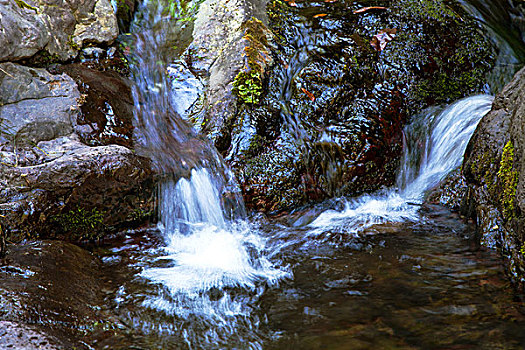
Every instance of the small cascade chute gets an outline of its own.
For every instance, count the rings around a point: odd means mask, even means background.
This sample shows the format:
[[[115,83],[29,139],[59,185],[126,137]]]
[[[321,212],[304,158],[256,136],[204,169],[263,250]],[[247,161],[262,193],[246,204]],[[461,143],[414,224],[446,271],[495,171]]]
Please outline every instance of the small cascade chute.
[[[479,95],[460,100],[442,110],[436,108],[432,108],[421,114],[405,129],[404,146],[404,153],[398,176],[398,187],[390,189],[374,195],[366,195],[346,201],[343,211],[330,210],[321,213],[318,218],[308,225],[314,229],[310,232],[310,236],[319,236],[328,231],[350,234],[358,234],[375,225],[387,223],[395,223],[418,220],[418,204],[421,204],[427,191],[435,186],[460,165],[469,140],[481,118],[490,111],[493,99],[491,95]]]
[[[168,179],[162,182],[159,186],[159,210],[160,222],[159,226],[164,233],[168,237],[176,232],[184,232],[183,225],[199,223],[207,223],[220,228],[225,228],[226,224],[221,203],[220,194],[216,185],[206,169],[193,169],[189,179],[181,178],[177,183],[172,179]]]

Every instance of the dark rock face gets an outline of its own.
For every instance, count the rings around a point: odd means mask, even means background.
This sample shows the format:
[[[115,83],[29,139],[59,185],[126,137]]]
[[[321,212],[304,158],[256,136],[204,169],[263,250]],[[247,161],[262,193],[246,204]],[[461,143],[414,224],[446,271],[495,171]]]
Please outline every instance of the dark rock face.
[[[458,7],[451,8],[440,1],[407,2],[384,3],[385,9],[353,14],[360,6],[337,2],[318,3],[302,2],[293,6],[281,1],[273,1],[268,4],[270,27],[275,34],[272,51],[274,64],[269,70],[259,103],[241,103],[236,115],[223,127],[229,138],[216,138],[216,146],[232,164],[242,186],[248,207],[269,211],[292,208],[308,202],[339,195],[355,195],[393,184],[402,146],[402,130],[410,114],[429,105],[449,102],[482,89],[485,74],[493,64],[493,53],[476,24]],[[384,40],[381,50],[371,44],[375,38]]]
[[[77,119],[76,131],[84,143],[94,146],[101,145],[116,144],[128,147],[132,147],[133,117],[133,100],[131,94],[131,82],[112,71],[101,72],[87,67],[81,64],[73,64],[60,67],[59,71],[67,74],[73,78],[77,84],[81,95],[80,102],[80,113]]]
[[[77,66],[65,67],[77,80],[87,94],[81,95],[75,82],[67,74],[53,75],[42,69],[24,67],[16,64],[6,63],[1,65],[0,95],[4,104],[0,108],[0,212],[3,217],[2,226],[11,232],[11,240],[16,241],[25,237],[58,237],[72,240],[100,238],[106,233],[131,225],[137,225],[148,219],[153,211],[154,180],[149,159],[137,156],[130,148],[132,128],[131,124],[132,106],[128,83],[114,75],[107,75]],[[82,109],[81,105],[88,97],[93,104]]]
[[[133,19],[134,14],[139,1],[135,0],[118,0],[117,3],[117,20],[120,32],[125,33],[129,32],[130,25]]]
[[[468,187],[460,168],[458,168],[450,174],[435,188],[430,190],[426,199],[424,200],[428,203],[436,204],[444,206],[455,212],[459,212],[462,211],[466,204],[465,202],[468,191]]]
[[[525,67],[517,73],[514,78],[496,98],[491,112],[482,119],[468,146],[462,170],[468,185],[467,201],[464,209],[475,219],[483,243],[500,250],[507,263],[507,269],[512,279],[525,287],[525,150],[525,85]]]

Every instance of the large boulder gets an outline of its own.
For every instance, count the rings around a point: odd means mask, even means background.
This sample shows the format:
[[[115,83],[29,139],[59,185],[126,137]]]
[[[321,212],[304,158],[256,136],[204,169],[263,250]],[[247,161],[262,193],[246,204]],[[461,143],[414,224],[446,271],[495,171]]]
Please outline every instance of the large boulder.
[[[270,33],[267,27],[268,21],[265,9],[267,0],[250,0],[246,1],[236,0],[206,0],[200,6],[195,21],[193,31],[193,41],[184,54],[192,72],[196,72],[204,81],[206,88],[202,112],[195,126],[212,139],[220,153],[227,151],[231,143],[232,129],[236,122],[238,110],[238,94],[234,94],[236,77],[242,72],[248,71],[256,64],[260,70],[262,80],[264,72],[271,64],[273,60],[269,52],[269,42]],[[251,55],[254,51],[264,54],[264,58],[260,60],[254,60]]]
[[[17,61],[31,57],[38,53],[47,57],[64,61],[75,57],[83,46],[87,44],[110,44],[115,40],[118,34],[117,20],[112,6],[109,0],[0,0],[0,53],[0,61]]]
[[[20,146],[35,145],[41,141],[46,141],[70,134],[73,130],[73,125],[76,121],[77,109],[77,100],[80,96],[77,86],[73,80],[67,75],[53,75],[44,70],[25,67],[11,63],[2,63],[0,67],[0,121],[2,121],[2,127],[0,135],[0,143],[11,150]]]
[[[512,279],[525,287],[525,98],[525,68],[522,68],[496,98],[491,111],[482,119],[468,145],[462,170],[468,186],[468,191],[465,211],[475,219],[483,244],[490,247],[497,247],[501,252],[507,264],[507,269]]]
[[[30,236],[60,237],[72,240],[99,238],[106,233],[143,222],[153,210],[153,183],[151,166],[148,159],[138,156],[131,148],[131,95],[128,84],[112,75],[105,82],[103,76],[88,69],[75,68],[65,69],[80,74],[75,76],[84,89],[98,82],[96,88],[81,94],[74,80],[66,74],[52,74],[42,69],[30,68],[10,63],[0,64],[0,95],[2,100],[0,111],[0,213],[4,230],[11,231],[11,241]],[[103,103],[85,108],[81,107],[92,91]],[[111,109],[110,120],[101,120],[97,106]],[[118,129],[123,119],[127,127]],[[107,100],[119,98],[120,102],[111,101],[111,105]],[[82,76],[87,79],[84,84],[81,80]]]

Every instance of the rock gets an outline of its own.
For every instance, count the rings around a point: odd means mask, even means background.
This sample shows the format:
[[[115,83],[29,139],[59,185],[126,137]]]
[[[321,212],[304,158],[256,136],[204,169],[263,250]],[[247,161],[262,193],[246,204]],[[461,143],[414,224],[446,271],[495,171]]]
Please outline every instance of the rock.
[[[56,350],[64,348],[57,339],[48,335],[25,324],[7,321],[0,321],[0,347],[3,349],[36,350],[36,349],[43,350]]]
[[[267,0],[251,0],[247,1],[235,0],[206,0],[200,6],[195,20],[193,32],[193,41],[185,53],[186,60],[190,62],[191,70],[196,72],[206,80],[206,90],[204,106],[204,114],[200,119],[202,131],[212,139],[220,153],[224,154],[230,146],[232,129],[235,122],[237,111],[237,95],[233,92],[235,79],[242,70],[249,71],[251,63],[247,54],[247,50],[254,49],[254,45],[259,45],[258,50],[267,51],[266,36],[271,34],[266,27],[268,21],[265,10]],[[247,39],[246,34],[253,29],[259,31],[264,37],[264,43],[260,42],[260,38],[255,38],[255,43]],[[261,62],[263,70],[267,69],[272,63],[271,55],[267,52],[267,61]]]
[[[87,44],[110,44],[115,40],[118,34],[118,29],[116,17],[113,8],[108,0],[32,0],[22,1],[0,0],[1,26],[3,30],[0,33],[0,61],[16,61],[32,57],[38,52],[44,52],[52,58],[64,61],[75,57],[80,49]]]
[[[91,86],[89,93],[97,95],[90,110],[85,109],[83,113],[79,107],[82,97],[73,79],[65,74],[53,75],[42,69],[29,68],[10,63],[0,64],[0,94],[3,104],[0,108],[0,156],[0,211],[3,226],[11,232],[10,241],[17,241],[27,236],[58,237],[70,240],[95,239],[126,226],[140,224],[149,218],[153,208],[154,181],[150,161],[137,155],[131,148],[131,99],[129,95],[129,86],[111,73],[104,74],[74,66],[65,69],[79,74],[76,79],[85,79],[84,90]],[[107,120],[105,114],[100,121],[96,101],[104,101],[112,111],[112,120]],[[83,135],[86,142],[90,140],[86,135],[95,135],[92,139],[100,146],[92,147],[84,143],[75,131]],[[86,126],[93,129],[91,134],[83,132]]]
[[[87,13],[81,18],[77,18],[77,23],[71,39],[76,46],[81,48],[85,43],[106,44],[113,42],[118,34],[118,27],[116,18],[113,7],[109,0],[98,0],[95,4],[93,11]]]
[[[482,89],[486,72],[492,68],[495,54],[487,40],[483,37],[478,24],[459,8],[453,8],[441,1],[398,1],[385,11],[346,16],[361,7],[355,3],[324,3],[319,6],[306,3],[290,6],[286,1],[269,1],[268,10],[275,48],[268,44],[274,64],[267,68],[262,88],[251,84],[252,95],[261,91],[258,104],[238,99],[237,115],[228,114],[224,135],[216,138],[215,145],[228,158],[239,178],[248,207],[258,210],[273,211],[286,210],[335,196],[353,196],[393,185],[402,149],[402,130],[410,115],[431,105],[449,102]],[[369,42],[386,28],[397,36],[379,51]]]
[[[463,209],[475,219],[483,243],[489,246],[498,247],[507,264],[509,274],[513,280],[525,288],[525,144],[525,82],[525,68],[522,68],[495,99],[492,109],[480,122],[467,147],[462,171],[468,186],[467,200]]]
[[[137,8],[139,1],[135,0],[116,0],[117,9],[116,13],[117,17],[118,25],[121,33],[125,33],[129,32],[131,22],[132,22],[136,8]]]
[[[71,64],[60,67],[57,71],[66,73],[77,82],[82,97],[80,105],[80,113],[75,130],[83,142],[92,146],[99,145],[117,144],[132,148],[133,120],[133,99],[131,95],[131,82],[112,71],[101,72],[87,67],[81,64]]]
[[[53,75],[42,69],[30,68],[11,63],[2,63],[0,67],[0,119],[1,123],[0,146],[9,146],[14,147],[34,145],[41,141],[46,141],[69,134],[73,131],[73,126],[76,122],[77,108],[77,100],[80,96],[75,82],[68,75]]]
[[[446,207],[455,212],[459,212],[463,208],[468,189],[465,179],[461,172],[460,167],[452,172],[435,188],[430,190],[425,199],[426,203],[438,204]]]
[[[107,281],[104,277],[101,260],[88,251],[72,244],[60,241],[35,241],[22,245],[9,245],[9,256],[0,267],[0,277],[2,281],[0,288],[0,348],[9,349],[8,344],[15,344],[14,349],[66,349],[83,348],[76,339],[86,341],[88,336],[97,326],[109,320],[110,316],[101,311],[105,296],[104,290],[109,288]],[[23,331],[23,334],[15,333],[16,330]]]
[[[50,38],[43,18],[37,15],[37,10],[29,8],[23,8],[17,5],[16,1],[6,0],[0,0],[0,25],[2,29],[0,32],[0,61],[15,60],[30,57],[46,46],[49,42]]]

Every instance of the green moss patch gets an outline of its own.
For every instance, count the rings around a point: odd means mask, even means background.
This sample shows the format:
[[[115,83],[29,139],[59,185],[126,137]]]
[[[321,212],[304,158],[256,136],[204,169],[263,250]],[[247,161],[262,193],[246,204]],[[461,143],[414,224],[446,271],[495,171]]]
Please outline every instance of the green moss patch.
[[[504,219],[509,220],[515,216],[516,209],[515,204],[518,179],[518,173],[514,168],[514,147],[512,141],[508,141],[503,150],[499,170],[497,174],[502,190],[500,197],[500,203],[503,209]]]
[[[242,25],[245,27],[245,33],[243,39],[247,41],[247,45],[244,50],[246,60],[245,65],[242,70],[238,73],[233,82],[234,92],[245,104],[259,104],[262,91],[262,87],[264,74],[266,65],[271,61],[269,51],[267,50],[268,44],[267,35],[269,32],[265,25],[259,20],[253,17]]]
[[[85,239],[90,240],[94,240],[100,238],[104,231],[104,226],[103,222],[105,215],[105,211],[99,211],[96,207],[89,210],[79,207],[79,208],[63,213],[56,215],[51,218],[51,221],[57,223],[63,232],[73,235],[73,238],[81,240]]]

